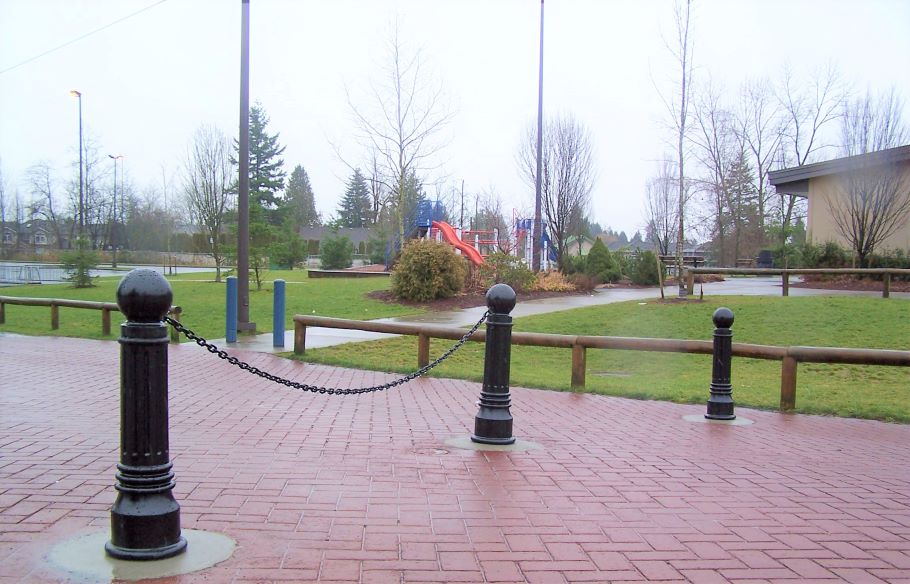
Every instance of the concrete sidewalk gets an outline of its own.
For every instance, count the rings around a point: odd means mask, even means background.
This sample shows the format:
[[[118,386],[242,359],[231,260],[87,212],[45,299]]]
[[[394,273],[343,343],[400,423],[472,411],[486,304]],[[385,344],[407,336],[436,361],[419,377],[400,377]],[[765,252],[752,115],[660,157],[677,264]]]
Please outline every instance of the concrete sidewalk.
[[[170,347],[170,437],[183,527],[224,533],[239,543],[232,557],[211,569],[159,582],[291,582],[348,583],[513,582],[537,584],[579,582],[745,583],[910,583],[910,426],[737,409],[755,424],[740,426],[688,422],[682,416],[703,414],[703,407],[516,388],[512,393],[516,436],[541,448],[522,452],[483,452],[453,447],[448,441],[471,433],[480,385],[448,379],[421,379],[389,392],[348,398],[295,392],[241,372],[192,344]],[[118,346],[116,342],[0,335],[0,583],[92,582],[58,570],[46,560],[51,547],[76,535],[107,531],[118,450]],[[238,351],[240,357],[273,373],[311,384],[360,387],[390,379],[389,375],[292,362],[268,354]]]
[[[597,290],[589,295],[571,296],[525,301],[519,301],[512,313],[513,318],[632,300],[645,300],[660,297],[659,288],[607,288]],[[730,295],[781,295],[781,281],[779,277],[752,277],[748,278],[728,278],[724,281],[703,284],[705,296]],[[485,306],[462,310],[435,312],[418,315],[381,319],[377,322],[412,323],[428,323],[441,326],[464,327],[473,325],[485,311]],[[359,342],[387,338],[393,335],[363,331],[308,327],[306,344],[307,348],[318,348],[353,342]],[[248,336],[240,335],[236,343],[228,343],[222,338],[211,341],[221,347],[274,353],[292,351],[294,344],[294,330],[285,331],[283,347],[274,347],[272,333]],[[882,292],[867,291],[825,290],[790,287],[790,296],[849,295],[880,297]],[[675,297],[678,288],[669,286],[665,288],[666,297]],[[892,292],[892,297],[908,299],[910,294],[905,292]],[[700,293],[702,284],[697,284],[696,294]]]

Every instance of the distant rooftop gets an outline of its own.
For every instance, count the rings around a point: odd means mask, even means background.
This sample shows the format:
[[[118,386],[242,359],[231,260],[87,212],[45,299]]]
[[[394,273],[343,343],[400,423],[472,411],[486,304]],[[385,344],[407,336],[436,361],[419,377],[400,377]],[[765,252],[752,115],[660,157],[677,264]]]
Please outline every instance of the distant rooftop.
[[[808,179],[841,173],[860,166],[875,166],[910,161],[910,144],[898,147],[869,153],[846,157],[769,172],[769,181],[780,192],[799,195],[808,195]]]

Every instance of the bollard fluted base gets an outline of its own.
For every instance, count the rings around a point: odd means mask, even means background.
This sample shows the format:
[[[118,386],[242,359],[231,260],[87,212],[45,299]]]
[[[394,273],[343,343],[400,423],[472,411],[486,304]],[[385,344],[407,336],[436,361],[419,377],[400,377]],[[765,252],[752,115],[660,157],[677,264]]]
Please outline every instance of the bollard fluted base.
[[[731,395],[732,389],[725,389],[721,393],[717,393],[712,385],[712,393],[707,403],[707,411],[705,415],[705,419],[718,420],[732,420],[736,418],[734,411],[734,402]]]
[[[149,561],[167,559],[178,555],[186,551],[187,547],[187,541],[181,536],[178,542],[171,545],[160,548],[141,549],[123,548],[116,546],[110,541],[105,543],[105,551],[108,556],[121,560],[136,561]]]

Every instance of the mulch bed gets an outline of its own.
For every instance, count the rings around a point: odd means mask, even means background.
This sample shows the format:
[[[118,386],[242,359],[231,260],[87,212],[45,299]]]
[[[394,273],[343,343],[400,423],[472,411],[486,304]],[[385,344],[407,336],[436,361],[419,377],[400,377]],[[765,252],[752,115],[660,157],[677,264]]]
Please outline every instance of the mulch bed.
[[[803,282],[790,282],[790,287],[803,288],[838,290],[869,291],[881,291],[884,283],[880,280],[843,276],[829,277],[809,275],[802,275]],[[892,278],[890,291],[897,292],[910,292],[910,282],[906,281],[897,281]]]

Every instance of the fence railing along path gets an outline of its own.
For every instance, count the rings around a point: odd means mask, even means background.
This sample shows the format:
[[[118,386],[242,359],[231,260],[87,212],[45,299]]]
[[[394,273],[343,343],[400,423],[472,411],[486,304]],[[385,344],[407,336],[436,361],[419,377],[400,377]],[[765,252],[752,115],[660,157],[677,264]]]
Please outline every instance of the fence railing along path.
[[[848,348],[798,346],[777,346],[743,343],[732,343],[732,354],[736,357],[781,361],[780,409],[785,411],[795,409],[798,363],[817,363],[896,366],[910,367],[910,351]],[[713,351],[713,341],[696,340],[574,335],[525,332],[512,332],[511,345],[533,346],[571,349],[571,385],[575,388],[585,388],[587,349],[596,349],[703,354],[710,355]],[[462,328],[352,320],[296,314],[293,318],[295,325],[294,354],[305,354],[307,327],[317,327],[365,331],[417,337],[417,366],[422,367],[429,363],[430,338],[458,340],[466,333]],[[468,341],[485,342],[485,332],[479,330],[469,337]]]
[[[694,294],[695,276],[699,274],[740,275],[779,275],[782,279],[782,296],[789,296],[789,275],[873,275],[882,276],[883,280],[882,298],[890,298],[891,276],[902,276],[910,278],[910,269],[886,268],[850,268],[834,269],[812,268],[789,268],[785,269],[773,268],[731,268],[689,267],[684,270],[686,272],[688,295]]]
[[[18,297],[13,296],[0,296],[0,324],[6,324],[6,304],[15,305],[50,308],[51,330],[58,330],[60,323],[59,309],[63,307],[67,308],[97,310],[101,310],[101,324],[102,334],[106,336],[111,334],[111,312],[121,312],[117,303],[51,298]],[[172,318],[179,321],[182,313],[181,307],[171,307],[167,313]],[[178,342],[177,332],[171,332],[171,342]]]

